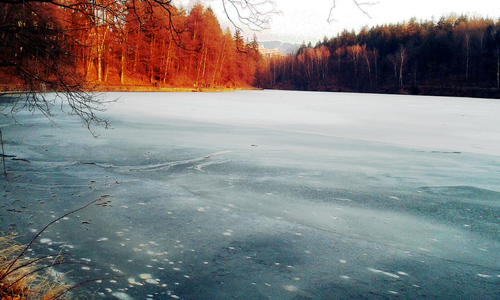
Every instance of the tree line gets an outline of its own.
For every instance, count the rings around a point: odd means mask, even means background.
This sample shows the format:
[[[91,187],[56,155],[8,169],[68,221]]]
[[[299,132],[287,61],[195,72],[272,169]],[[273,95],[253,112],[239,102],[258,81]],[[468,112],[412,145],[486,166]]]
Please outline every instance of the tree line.
[[[1,0],[0,6],[0,86],[18,86],[31,91],[58,90],[69,91],[78,90],[83,86],[91,84],[114,85],[193,86],[201,87],[216,86],[238,87],[252,85],[259,58],[257,41],[245,42],[239,30],[233,35],[228,29],[222,30],[213,11],[198,3],[189,10],[172,6],[171,1],[149,0],[95,0],[91,1],[75,0]]]
[[[363,29],[357,33],[353,31],[344,31],[335,37],[318,42],[315,46],[303,44],[295,54],[282,58],[276,58],[265,61],[259,67],[256,74],[256,85],[260,87],[305,90],[349,91],[372,92],[393,92],[443,94],[447,93],[465,95],[487,89],[500,89],[500,20],[495,21],[478,17],[459,16],[451,15],[435,21],[418,21],[414,19],[394,25],[384,25]]]

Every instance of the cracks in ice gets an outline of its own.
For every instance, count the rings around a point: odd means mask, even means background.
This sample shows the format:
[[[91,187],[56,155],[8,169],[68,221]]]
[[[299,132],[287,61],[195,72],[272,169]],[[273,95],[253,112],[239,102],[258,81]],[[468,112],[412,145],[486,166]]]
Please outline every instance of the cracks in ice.
[[[154,171],[167,170],[173,167],[187,165],[185,166],[194,165],[196,166],[190,168],[200,171],[204,168],[210,165],[217,164],[225,163],[231,161],[227,159],[218,161],[214,161],[206,162],[207,160],[212,158],[218,156],[230,153],[233,151],[222,151],[200,157],[184,160],[163,163],[143,165],[141,166],[118,166],[110,164],[104,164],[92,162],[81,162],[73,163],[73,165],[92,165],[97,166],[103,168],[113,168],[121,170],[134,171],[138,172],[141,171]]]
[[[205,167],[213,164],[224,163],[230,160],[225,160],[213,162],[199,163],[216,156],[227,154],[233,151],[222,151],[218,152],[212,154],[200,157],[191,159],[158,164],[142,166],[130,169],[130,171],[147,171],[166,170],[172,167],[186,165],[197,164],[193,168],[196,170],[201,171]]]

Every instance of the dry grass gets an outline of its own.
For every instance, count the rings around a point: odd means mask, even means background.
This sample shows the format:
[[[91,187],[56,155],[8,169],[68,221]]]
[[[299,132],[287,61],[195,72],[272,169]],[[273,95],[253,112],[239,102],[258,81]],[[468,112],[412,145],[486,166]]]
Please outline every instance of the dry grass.
[[[220,87],[205,88],[183,87],[165,86],[159,87],[155,87],[151,85],[121,85],[103,84],[96,87],[95,86],[95,90],[101,92],[228,92],[236,90],[232,88]]]
[[[11,236],[0,236],[0,300],[6,300],[37,299],[44,300],[67,299],[66,292],[70,287],[47,273],[51,264],[55,264],[62,258],[61,256],[32,259],[27,259],[23,257],[19,258],[20,255],[26,247],[17,243]]]

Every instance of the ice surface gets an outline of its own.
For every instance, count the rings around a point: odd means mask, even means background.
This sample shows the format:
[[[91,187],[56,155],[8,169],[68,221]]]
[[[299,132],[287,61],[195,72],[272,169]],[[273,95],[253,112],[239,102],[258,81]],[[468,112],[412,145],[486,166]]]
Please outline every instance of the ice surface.
[[[21,125],[9,124],[2,127],[6,153],[26,160],[6,160],[10,181],[2,180],[1,231],[18,231],[27,240],[34,235],[33,228],[41,228],[54,218],[96,199],[102,199],[98,204],[59,221],[40,237],[34,254],[70,252],[76,262],[86,264],[72,269],[70,265],[60,268],[70,282],[77,283],[93,278],[116,278],[86,285],[80,292],[112,299],[225,299],[230,298],[259,299],[306,299],[385,298],[398,296],[404,298],[497,298],[500,279],[500,104],[497,100],[357,94],[266,91],[240,91],[228,93],[108,93],[107,98],[120,98],[102,115],[112,122],[114,130],[98,129],[99,137],[94,139],[75,118],[58,112],[53,125],[38,115],[20,114],[16,118]]]
[[[140,103],[129,105],[135,101],[131,95],[110,93],[110,97],[120,97],[121,101],[116,105],[116,112],[134,120],[145,115],[150,117],[165,118],[256,128],[262,128],[381,142],[414,147],[432,149],[436,151],[461,151],[496,155],[500,146],[499,116],[500,106],[497,99],[478,99],[442,97],[360,94],[272,91],[260,92],[248,91],[233,93],[198,94],[186,93],[173,97],[169,94],[154,94],[142,95]],[[259,93],[263,95],[254,96]]]

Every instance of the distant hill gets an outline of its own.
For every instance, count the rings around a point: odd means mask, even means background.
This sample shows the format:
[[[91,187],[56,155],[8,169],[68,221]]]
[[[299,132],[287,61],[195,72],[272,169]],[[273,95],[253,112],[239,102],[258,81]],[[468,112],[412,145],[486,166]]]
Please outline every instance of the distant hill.
[[[259,45],[263,45],[266,49],[273,49],[277,48],[280,52],[287,54],[295,53],[300,46],[300,44],[284,43],[283,43],[279,41],[259,41]]]

